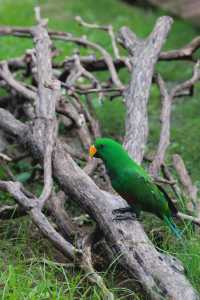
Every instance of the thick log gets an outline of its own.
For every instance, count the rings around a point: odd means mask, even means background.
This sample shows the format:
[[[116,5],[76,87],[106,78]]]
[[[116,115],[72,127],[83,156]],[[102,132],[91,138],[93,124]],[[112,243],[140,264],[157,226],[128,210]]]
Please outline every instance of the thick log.
[[[172,19],[169,17],[160,17],[156,23],[154,30],[146,40],[141,40],[127,28],[123,27],[120,32],[121,38],[125,46],[131,54],[132,58],[131,57],[133,68],[130,83],[127,91],[125,95],[125,99],[127,111],[126,116],[126,132],[124,144],[130,155],[139,163],[142,161],[148,136],[148,126],[147,107],[155,64],[159,58],[160,52],[172,24]]]

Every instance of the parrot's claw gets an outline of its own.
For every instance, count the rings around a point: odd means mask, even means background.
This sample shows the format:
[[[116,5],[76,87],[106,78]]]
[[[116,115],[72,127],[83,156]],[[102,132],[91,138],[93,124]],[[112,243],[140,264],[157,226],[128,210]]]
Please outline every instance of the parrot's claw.
[[[117,221],[128,220],[136,220],[136,218],[135,214],[126,214],[120,215],[121,214],[117,215],[115,216],[117,217],[113,218],[113,221]]]
[[[131,207],[122,207],[124,208],[114,209],[112,212],[112,214],[116,215],[121,214],[128,212],[133,212],[133,211]]]

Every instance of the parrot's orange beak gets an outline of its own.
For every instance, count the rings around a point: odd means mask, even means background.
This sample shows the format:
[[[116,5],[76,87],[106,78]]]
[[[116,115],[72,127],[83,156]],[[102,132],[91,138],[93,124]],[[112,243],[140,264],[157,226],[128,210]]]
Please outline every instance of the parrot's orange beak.
[[[92,159],[93,158],[97,151],[96,147],[93,145],[91,145],[89,149],[89,155]]]

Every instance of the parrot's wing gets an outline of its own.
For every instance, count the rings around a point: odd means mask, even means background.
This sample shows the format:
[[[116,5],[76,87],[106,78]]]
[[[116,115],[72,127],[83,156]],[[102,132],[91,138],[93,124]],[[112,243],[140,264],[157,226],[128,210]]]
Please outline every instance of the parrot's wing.
[[[129,179],[129,183],[131,183],[130,188],[131,192],[136,195],[140,197],[142,194],[147,196],[144,196],[144,198],[149,198],[149,195],[151,195],[152,200],[153,198],[156,200],[156,202],[160,195],[160,191],[152,180],[151,178],[146,171],[144,171],[140,166],[140,169],[136,170],[132,168],[126,169],[124,173],[123,171],[123,176]],[[125,188],[127,187],[126,185]]]
[[[158,188],[164,195],[168,203],[168,205],[173,215],[176,216],[178,212],[177,208],[176,207],[172,201],[170,197],[163,187],[161,185],[157,183],[154,184],[158,187]]]
[[[151,196],[155,198],[157,202],[157,200],[159,197],[159,193],[162,193],[167,202],[172,215],[176,216],[178,212],[177,208],[175,206],[170,197],[162,186],[157,183],[155,183],[149,175],[145,171],[141,172],[134,172],[133,170],[129,169],[130,170],[125,170],[127,171],[127,175],[133,178],[134,175],[134,179],[133,180],[143,187],[143,191],[151,192]]]

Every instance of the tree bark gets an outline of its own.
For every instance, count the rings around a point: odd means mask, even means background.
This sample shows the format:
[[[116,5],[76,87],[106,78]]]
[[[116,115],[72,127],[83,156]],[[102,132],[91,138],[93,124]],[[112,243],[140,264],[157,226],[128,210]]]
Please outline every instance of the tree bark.
[[[124,142],[125,147],[131,156],[140,164],[143,158],[148,135],[148,124],[147,107],[155,64],[159,58],[160,51],[165,41],[172,24],[172,19],[169,17],[161,17],[157,21],[153,31],[146,40],[141,40],[133,33],[128,28],[124,27],[120,30],[120,35],[125,46],[130,52],[132,64],[132,73],[130,83],[125,95],[125,100],[127,112],[126,113],[126,132]]]

